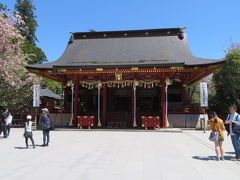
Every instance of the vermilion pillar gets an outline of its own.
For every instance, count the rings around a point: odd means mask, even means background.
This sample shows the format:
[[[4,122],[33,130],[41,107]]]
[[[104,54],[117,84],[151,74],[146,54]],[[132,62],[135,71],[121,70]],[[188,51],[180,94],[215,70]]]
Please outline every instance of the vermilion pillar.
[[[74,109],[73,107],[74,111],[74,119],[75,121],[72,123],[76,124],[74,122],[76,122],[76,119],[78,114],[78,102],[79,88],[79,80],[76,80],[74,84]]]
[[[102,91],[103,99],[103,103],[102,107],[103,105],[102,110],[102,125],[105,126],[106,126],[106,122],[107,108],[107,87],[108,86],[104,85]]]
[[[134,112],[134,106],[135,106],[134,102],[135,104],[134,99],[135,101],[134,96],[134,88],[132,88],[132,121],[133,119],[132,124],[134,124],[134,115],[135,117]]]
[[[68,101],[69,101],[68,98],[69,92],[69,88],[65,87],[64,88],[64,105],[65,109]]]
[[[162,80],[161,87],[161,102],[162,108],[161,106],[162,110],[162,127],[165,128],[166,128],[166,123],[167,125],[166,120],[167,122],[166,115],[166,85],[165,80]]]

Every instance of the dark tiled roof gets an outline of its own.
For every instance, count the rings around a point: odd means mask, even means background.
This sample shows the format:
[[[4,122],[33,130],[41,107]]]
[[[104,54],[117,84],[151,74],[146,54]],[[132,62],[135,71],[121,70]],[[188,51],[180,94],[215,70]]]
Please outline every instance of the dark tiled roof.
[[[40,91],[40,96],[53,98],[56,99],[60,100],[61,98],[61,97],[50,90],[51,89],[45,88],[41,88]]]
[[[125,31],[94,32],[78,33],[72,33],[72,35],[66,49],[60,58],[56,61],[43,64],[34,65],[28,66],[28,68],[49,69],[61,67],[80,68],[103,67],[117,67],[136,66],[140,67],[155,66],[171,66],[175,65],[192,66],[197,66],[220,63],[224,61],[223,59],[218,60],[216,59],[204,59],[193,56],[188,46],[187,36],[183,32],[181,28],[174,28],[170,29],[159,29],[147,30]]]

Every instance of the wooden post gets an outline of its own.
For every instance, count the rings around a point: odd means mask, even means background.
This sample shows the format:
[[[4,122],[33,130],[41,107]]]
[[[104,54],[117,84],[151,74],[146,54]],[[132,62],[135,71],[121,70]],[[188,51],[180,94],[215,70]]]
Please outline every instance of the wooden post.
[[[166,128],[166,119],[167,121],[166,116],[166,90],[165,92],[166,88],[166,84],[164,79],[162,79],[161,86],[161,102],[162,108],[161,106],[162,112],[162,127],[165,128]]]
[[[185,106],[186,104],[186,99],[187,95],[186,92],[186,88],[183,84],[181,91],[181,100],[183,105]]]
[[[134,80],[132,91],[132,111],[133,123],[133,127],[137,127],[136,118],[136,80]]]
[[[75,123],[77,120],[76,119],[78,114],[78,101],[79,87],[79,81],[78,78],[75,82],[74,87],[75,85],[74,90],[74,116],[73,120],[76,120]]]
[[[69,100],[68,98],[69,94],[69,89],[70,88],[66,87],[64,89],[64,107],[66,107],[67,103]]]
[[[99,80],[98,85],[98,121],[97,126],[100,127],[102,126],[101,121],[100,113],[101,109],[101,101],[100,103],[101,99],[101,90],[102,84]]]
[[[106,126],[107,121],[106,123],[107,108],[107,87],[105,84],[103,87],[103,104],[102,111],[103,109],[102,116],[102,125],[105,126]]]

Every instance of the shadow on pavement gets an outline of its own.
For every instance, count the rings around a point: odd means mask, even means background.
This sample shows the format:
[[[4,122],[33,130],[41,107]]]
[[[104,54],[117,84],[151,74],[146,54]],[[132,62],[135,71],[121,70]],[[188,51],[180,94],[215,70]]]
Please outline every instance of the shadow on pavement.
[[[26,149],[26,147],[13,147],[16,149]]]
[[[13,147],[16,149],[21,149],[19,150],[23,149],[27,149],[25,145],[24,147]],[[43,147],[40,145],[35,145],[35,147]],[[29,149],[32,149],[32,145],[29,145]]]
[[[206,161],[216,161],[216,156],[192,156],[193,159],[201,160]],[[232,160],[235,158],[232,156],[224,156],[224,159],[227,160]]]
[[[225,154],[231,154],[235,155],[235,152],[225,152]]]

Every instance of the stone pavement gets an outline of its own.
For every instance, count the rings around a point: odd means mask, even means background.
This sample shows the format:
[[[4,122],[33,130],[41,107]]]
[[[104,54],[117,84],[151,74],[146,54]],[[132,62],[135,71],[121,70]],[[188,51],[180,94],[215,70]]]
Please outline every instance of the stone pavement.
[[[200,131],[183,131],[183,133],[157,132],[149,132],[99,131],[51,131],[51,142],[49,147],[43,147],[37,146],[36,149],[25,149],[24,138],[22,137],[23,129],[12,129],[9,139],[0,138],[0,180],[62,180],[66,179],[71,180],[175,180],[236,180],[240,178],[240,162],[230,160],[234,156],[230,138],[226,138],[224,144],[227,160],[219,162],[215,161],[215,155],[213,143],[208,141],[209,131],[205,134]],[[41,131],[34,131],[34,138],[37,145],[42,145],[42,135]]]

